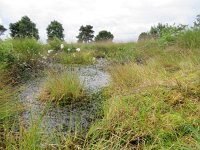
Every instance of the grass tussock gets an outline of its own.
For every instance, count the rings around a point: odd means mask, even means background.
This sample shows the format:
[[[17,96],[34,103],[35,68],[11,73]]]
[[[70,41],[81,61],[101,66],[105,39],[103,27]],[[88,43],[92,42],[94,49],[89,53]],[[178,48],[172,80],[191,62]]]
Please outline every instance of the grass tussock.
[[[40,99],[43,101],[49,101],[54,102],[58,104],[68,104],[77,101],[81,100],[85,95],[83,88],[83,86],[80,82],[79,77],[74,73],[67,73],[59,74],[54,72],[50,72],[49,75],[44,87],[43,91],[41,92]]]

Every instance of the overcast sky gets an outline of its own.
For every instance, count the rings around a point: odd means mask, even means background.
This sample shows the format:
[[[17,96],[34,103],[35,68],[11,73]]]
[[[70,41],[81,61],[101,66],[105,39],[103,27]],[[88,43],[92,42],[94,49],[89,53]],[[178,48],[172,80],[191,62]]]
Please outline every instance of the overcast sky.
[[[93,26],[96,35],[100,30],[107,30],[111,31],[114,35],[116,41],[121,42],[132,41],[136,40],[139,34],[144,31],[148,31],[152,25],[155,25],[160,22],[173,24],[174,22],[177,24],[187,24],[192,25],[195,19],[197,14],[200,14],[200,0],[0,0],[0,24],[2,24],[7,28],[9,28],[9,23],[13,23],[19,20],[22,16],[26,15],[29,16],[32,21],[36,23],[36,25],[39,30],[41,40],[45,41],[47,37],[46,34],[46,27],[52,20],[56,20],[63,24],[64,29],[65,39],[68,42],[77,41],[76,36],[78,35],[78,31],[81,25],[85,25],[89,24]],[[5,36],[8,36],[9,32],[8,30]]]

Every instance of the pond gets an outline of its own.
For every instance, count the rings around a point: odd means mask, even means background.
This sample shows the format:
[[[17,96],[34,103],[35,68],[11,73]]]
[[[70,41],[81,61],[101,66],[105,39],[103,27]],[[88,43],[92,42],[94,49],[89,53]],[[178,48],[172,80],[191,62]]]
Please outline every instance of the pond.
[[[25,107],[25,111],[23,112],[22,117],[24,121],[27,126],[33,121],[33,122],[41,120],[41,125],[45,131],[50,132],[53,130],[60,130],[65,131],[69,130],[73,131],[77,128],[82,129],[88,129],[91,123],[100,117],[99,111],[101,111],[101,88],[108,86],[110,81],[110,77],[108,73],[104,69],[106,65],[106,60],[102,59],[98,59],[96,64],[87,66],[71,67],[62,66],[61,64],[54,65],[50,64],[52,68],[63,68],[59,70],[66,71],[75,71],[79,76],[81,82],[84,83],[84,87],[88,94],[87,100],[73,104],[62,107],[53,105],[54,104],[49,104],[42,102],[38,100],[38,96],[39,96],[44,83],[46,79],[45,77],[35,79],[24,84],[22,90],[20,94],[21,100]]]

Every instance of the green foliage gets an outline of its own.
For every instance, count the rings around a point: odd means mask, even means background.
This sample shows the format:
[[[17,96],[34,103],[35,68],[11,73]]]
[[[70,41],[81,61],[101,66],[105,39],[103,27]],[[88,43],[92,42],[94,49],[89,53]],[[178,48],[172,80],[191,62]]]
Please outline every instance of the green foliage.
[[[37,41],[37,40],[33,38],[31,39],[10,39],[3,41],[0,42],[0,61],[10,64],[8,63],[16,63],[23,62],[28,63],[32,61],[33,59],[37,59],[40,57],[39,53],[42,52],[42,44]]]
[[[184,48],[194,49],[195,48],[200,48],[200,29],[198,28],[193,28],[195,29],[190,29],[182,33],[178,36],[177,43],[179,47]]]
[[[161,37],[162,35],[163,30],[167,30],[169,28],[167,27],[171,27],[167,24],[166,25],[164,24],[158,23],[158,25],[156,26],[151,27],[150,32],[149,32],[153,39],[154,37],[155,39]]]
[[[49,40],[54,40],[52,39],[56,38],[62,41],[64,40],[64,32],[63,34],[64,30],[62,26],[62,24],[57,21],[56,22],[55,20],[51,22],[48,26],[46,30],[47,30],[48,41]]]
[[[3,25],[0,25],[0,36],[4,34],[3,33],[7,30]]]
[[[80,43],[84,43],[82,42],[87,43],[88,43],[92,41],[94,37],[93,32],[94,34],[93,27],[94,26],[88,25],[84,26],[81,26],[79,30],[80,31],[78,36],[77,36],[79,44]]]
[[[169,45],[170,44],[174,44],[179,34],[184,31],[187,26],[185,25],[177,25],[179,26],[174,25],[164,24],[158,23],[158,25],[156,26],[151,27],[150,31],[146,33],[146,32],[141,33],[139,36],[138,41],[150,40],[155,39],[153,40],[158,40],[159,43],[163,46]]]
[[[112,42],[112,41],[114,37],[112,33],[104,30],[102,32],[101,30],[95,38],[95,41],[98,42]]]
[[[87,65],[92,64],[96,61],[93,60],[93,53],[89,51],[83,51],[79,52],[65,53],[63,53],[59,54],[57,57],[60,61],[63,64],[67,64],[82,65]]]
[[[49,48],[53,50],[60,50],[61,48],[60,47],[63,42],[63,41],[58,38],[54,38],[48,42],[48,44],[50,47]]]
[[[138,40],[139,41],[145,41],[150,39],[150,37],[148,33],[144,32],[143,32],[139,35]]]
[[[37,39],[39,39],[38,29],[36,28],[36,24],[31,21],[29,17],[25,16],[21,18],[21,20],[15,23],[11,23],[9,28],[11,32],[11,37],[18,38],[33,38],[33,37]]]
[[[103,58],[112,59],[116,59],[116,61],[125,60],[126,58],[129,59],[128,57],[132,57],[135,53],[135,51],[133,51],[134,47],[135,47],[135,43],[119,43],[105,42],[107,43],[101,42],[96,42],[98,43],[93,43],[85,44],[87,43],[81,44],[74,44],[75,47],[80,47],[84,52],[84,50],[89,51],[93,51],[93,56],[97,58]]]
[[[174,26],[176,25],[170,26],[167,25],[167,26],[160,31],[160,37],[159,42],[162,44],[174,43],[179,35],[180,34],[185,30],[186,26],[184,25]]]
[[[200,13],[198,16],[197,14],[196,21],[194,23],[194,27],[197,28],[199,28],[200,26]]]
[[[15,55],[15,56],[19,62],[24,62],[29,63],[34,59],[38,59],[40,57],[39,53],[43,51],[41,50],[42,46],[40,42],[39,42],[33,38],[31,39],[19,39],[11,40],[13,47],[13,51]]]
[[[33,72],[36,72],[43,68],[44,64],[40,61],[42,58],[41,53],[42,55],[44,46],[40,43],[34,38],[30,39],[9,39],[4,41],[0,41],[0,63],[5,64],[6,68],[9,73],[9,77],[12,78],[13,81],[18,82],[19,82],[23,79],[28,79],[34,75]]]
[[[12,42],[11,42],[8,40],[4,41],[0,41],[0,61],[1,63],[12,64],[15,60],[16,59],[13,53],[13,47]]]

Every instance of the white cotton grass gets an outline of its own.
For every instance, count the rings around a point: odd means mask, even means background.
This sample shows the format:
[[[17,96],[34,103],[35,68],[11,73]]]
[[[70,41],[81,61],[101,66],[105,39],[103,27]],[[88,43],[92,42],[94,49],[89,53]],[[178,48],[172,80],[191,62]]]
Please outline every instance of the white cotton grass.
[[[66,50],[71,51],[71,49],[69,48]]]
[[[52,50],[48,50],[48,54],[52,53],[54,51]]]
[[[76,51],[79,52],[80,52],[81,49],[80,48],[76,48]]]
[[[64,44],[61,44],[60,47],[62,51],[64,48]]]
[[[45,56],[41,57],[46,60],[48,58]]]

